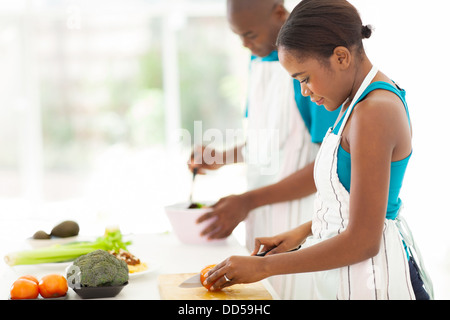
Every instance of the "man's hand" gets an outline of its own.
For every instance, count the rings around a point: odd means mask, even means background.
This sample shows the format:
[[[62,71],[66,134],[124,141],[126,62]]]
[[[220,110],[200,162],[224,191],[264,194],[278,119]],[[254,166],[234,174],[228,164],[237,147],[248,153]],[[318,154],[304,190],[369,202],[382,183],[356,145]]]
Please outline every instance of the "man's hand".
[[[204,146],[196,146],[192,152],[190,157],[187,163],[189,170],[192,171],[197,168],[199,174],[205,174],[205,170],[216,170],[220,168],[225,165],[224,158],[224,154],[214,149],[208,148]]]
[[[250,210],[250,206],[244,195],[232,195],[220,199],[217,203],[212,206],[212,210],[198,218],[197,223],[212,219],[211,224],[202,231],[201,235],[206,236],[210,239],[219,239],[224,238],[230,235],[238,224],[246,218]]]

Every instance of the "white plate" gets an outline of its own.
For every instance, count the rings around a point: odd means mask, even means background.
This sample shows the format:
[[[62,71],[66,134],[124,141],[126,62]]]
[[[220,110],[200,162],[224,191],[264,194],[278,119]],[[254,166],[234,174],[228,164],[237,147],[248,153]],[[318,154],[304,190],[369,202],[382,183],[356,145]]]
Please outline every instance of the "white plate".
[[[139,272],[131,273],[129,274],[129,278],[132,279],[145,275],[151,273],[155,272],[160,266],[159,264],[155,263],[153,259],[151,260],[152,262],[150,263],[146,262],[144,263],[147,263],[148,267],[147,269]]]

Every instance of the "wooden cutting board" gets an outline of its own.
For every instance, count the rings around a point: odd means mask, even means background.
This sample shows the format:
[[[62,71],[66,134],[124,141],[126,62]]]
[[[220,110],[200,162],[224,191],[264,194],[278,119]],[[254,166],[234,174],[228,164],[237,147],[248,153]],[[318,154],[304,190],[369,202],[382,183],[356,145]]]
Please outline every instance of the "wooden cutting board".
[[[215,292],[211,292],[203,287],[193,288],[180,288],[179,285],[180,284],[187,279],[195,275],[195,273],[184,273],[180,274],[163,274],[158,276],[158,284],[160,296],[162,300],[273,300],[271,295],[261,282],[258,282],[250,284],[238,284],[225,288],[221,291]]]

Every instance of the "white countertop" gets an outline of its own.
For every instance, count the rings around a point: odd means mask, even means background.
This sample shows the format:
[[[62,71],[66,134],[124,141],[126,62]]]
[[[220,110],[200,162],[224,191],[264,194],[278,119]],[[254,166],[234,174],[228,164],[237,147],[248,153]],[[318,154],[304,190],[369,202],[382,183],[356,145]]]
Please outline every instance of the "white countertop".
[[[156,300],[160,299],[157,279],[159,274],[184,273],[191,273],[198,272],[207,265],[218,263],[232,255],[249,255],[248,251],[235,240],[232,236],[223,244],[192,245],[182,244],[171,232],[161,234],[142,234],[125,236],[125,239],[133,241],[128,250],[149,265],[149,272],[139,275],[131,275],[128,285],[113,299]],[[8,299],[10,286],[21,275],[32,274],[39,278],[47,274],[54,273],[64,274],[65,268],[70,264],[31,265],[10,267],[0,260],[0,299]],[[275,300],[279,298],[267,280],[263,280],[264,284]],[[69,288],[67,299],[81,299],[73,290]],[[1,252],[2,260],[5,252]]]

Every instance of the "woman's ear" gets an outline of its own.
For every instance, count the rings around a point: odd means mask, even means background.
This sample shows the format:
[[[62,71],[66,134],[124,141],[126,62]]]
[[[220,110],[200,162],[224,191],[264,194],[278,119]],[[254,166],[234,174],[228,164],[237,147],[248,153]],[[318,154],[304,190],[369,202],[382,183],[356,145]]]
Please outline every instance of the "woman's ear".
[[[331,62],[339,69],[344,70],[348,69],[351,63],[352,59],[352,57],[351,53],[347,48],[342,46],[339,46],[334,49],[333,54],[331,57]]]

